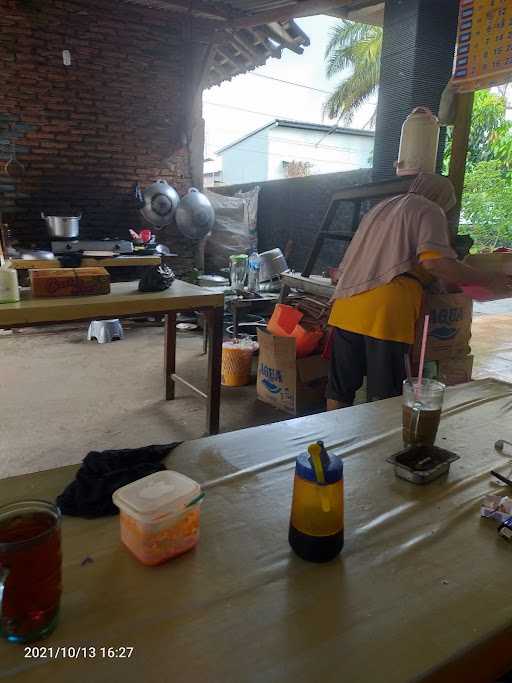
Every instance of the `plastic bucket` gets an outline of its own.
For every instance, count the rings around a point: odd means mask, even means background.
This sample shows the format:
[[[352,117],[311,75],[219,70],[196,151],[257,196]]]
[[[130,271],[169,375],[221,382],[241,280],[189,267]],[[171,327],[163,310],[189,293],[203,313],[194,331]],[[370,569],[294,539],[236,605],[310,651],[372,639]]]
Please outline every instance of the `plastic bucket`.
[[[253,349],[245,347],[243,345],[231,342],[224,342],[222,350],[222,367],[221,374],[222,385],[234,387],[244,386],[250,383]]]

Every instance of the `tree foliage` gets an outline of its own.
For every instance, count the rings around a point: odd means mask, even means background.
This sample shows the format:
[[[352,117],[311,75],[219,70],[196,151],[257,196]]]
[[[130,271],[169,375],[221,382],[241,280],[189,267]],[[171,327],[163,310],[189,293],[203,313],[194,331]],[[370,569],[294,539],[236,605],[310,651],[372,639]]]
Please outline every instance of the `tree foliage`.
[[[511,170],[510,166],[512,159],[512,124],[506,120],[506,99],[501,95],[495,94],[487,90],[476,92],[475,97],[470,135],[468,146],[467,166],[470,170],[474,165],[482,161],[499,160],[506,170]],[[447,165],[451,154],[452,136],[452,129],[449,127],[444,155]]]
[[[512,185],[507,174],[504,174],[501,162],[497,160],[481,161],[473,165],[468,171],[466,177],[463,200],[463,217],[470,225],[470,233],[475,241],[476,251],[494,249],[501,246],[512,247]]]
[[[487,250],[502,246],[512,247],[512,123],[506,120],[506,99],[501,95],[486,91],[480,91],[476,93],[469,141],[465,183],[462,206],[462,219],[475,242],[474,251]],[[451,131],[449,131],[445,152],[446,170],[451,152]]]
[[[378,87],[382,46],[382,28],[353,22],[346,20],[342,20],[332,28],[325,54],[326,64],[326,74],[328,78],[332,78],[349,68],[351,73],[339,83],[324,105],[324,113],[333,118],[350,123],[357,109],[368,100]]]

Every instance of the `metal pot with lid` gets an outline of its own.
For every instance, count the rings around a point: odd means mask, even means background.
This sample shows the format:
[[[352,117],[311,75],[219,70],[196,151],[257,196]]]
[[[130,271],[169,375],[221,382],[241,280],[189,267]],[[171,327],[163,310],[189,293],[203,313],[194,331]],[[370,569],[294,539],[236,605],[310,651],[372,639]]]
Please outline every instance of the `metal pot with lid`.
[[[78,216],[65,217],[57,216],[46,216],[43,211],[40,216],[45,220],[50,237],[56,239],[73,239],[78,237],[79,233],[79,225],[82,215]]]
[[[143,192],[138,183],[135,187],[135,194],[138,207],[144,219],[150,223],[157,229],[168,226],[172,221],[180,201],[177,191],[164,180],[160,179],[151,184]]]

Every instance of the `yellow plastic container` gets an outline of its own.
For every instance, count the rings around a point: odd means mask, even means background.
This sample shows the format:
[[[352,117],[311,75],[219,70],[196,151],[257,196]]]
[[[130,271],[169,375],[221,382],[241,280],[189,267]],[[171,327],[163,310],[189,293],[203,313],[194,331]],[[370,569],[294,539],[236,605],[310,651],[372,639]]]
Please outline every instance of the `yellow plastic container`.
[[[250,383],[251,371],[252,364],[253,348],[237,342],[224,342],[222,350],[222,364],[221,377],[222,385],[234,387],[244,386]]]
[[[339,554],[344,544],[344,494],[343,463],[341,458],[327,454],[322,445],[322,458],[315,463],[313,458],[307,453],[302,454],[297,458],[295,472],[289,534],[289,542],[294,552],[303,559],[314,562],[328,562]]]
[[[113,495],[113,502],[120,510],[120,530],[122,542],[139,561],[146,565],[158,565],[193,548],[199,540],[201,491],[199,484],[186,476],[167,470],[152,474],[116,490]]]

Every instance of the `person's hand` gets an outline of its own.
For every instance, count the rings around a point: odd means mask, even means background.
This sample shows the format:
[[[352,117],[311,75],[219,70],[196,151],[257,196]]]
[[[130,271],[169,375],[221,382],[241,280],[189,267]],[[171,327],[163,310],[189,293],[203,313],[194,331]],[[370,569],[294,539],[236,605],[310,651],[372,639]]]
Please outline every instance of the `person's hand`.
[[[493,292],[512,297],[512,276],[507,274],[497,273],[498,274],[493,274],[490,278],[488,286]]]

